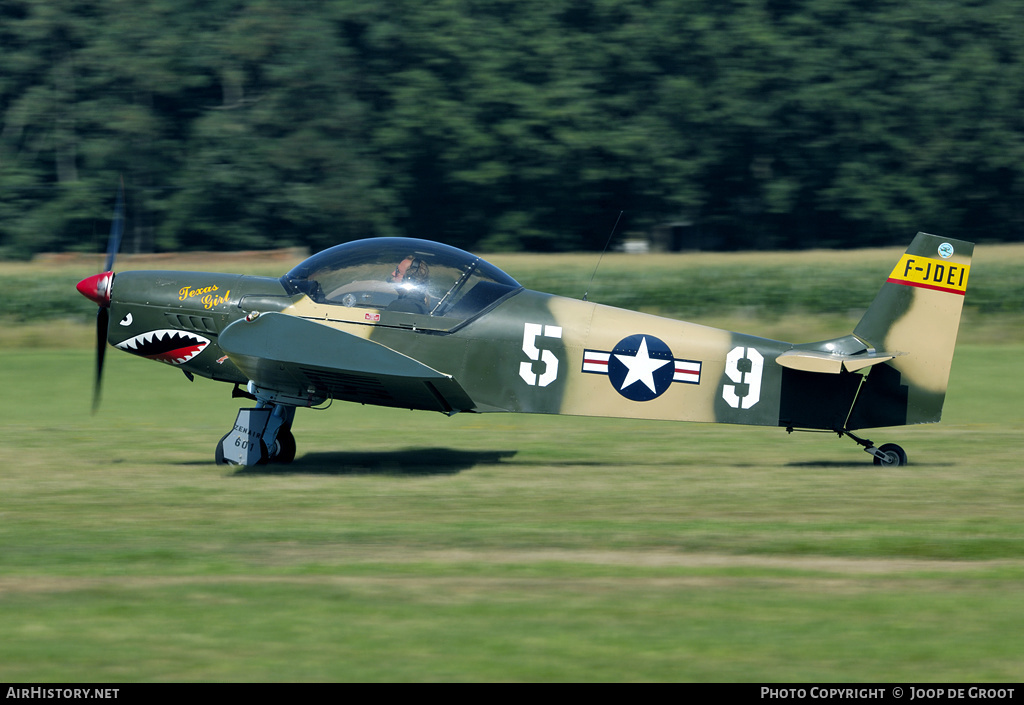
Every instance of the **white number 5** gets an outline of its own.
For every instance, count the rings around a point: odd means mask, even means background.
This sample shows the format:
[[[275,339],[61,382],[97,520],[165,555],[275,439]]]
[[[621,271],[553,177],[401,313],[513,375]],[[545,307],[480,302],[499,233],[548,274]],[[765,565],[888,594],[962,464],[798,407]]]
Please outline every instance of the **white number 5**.
[[[558,359],[551,350],[541,350],[536,345],[536,337],[541,336],[561,339],[563,329],[559,326],[524,323],[523,350],[532,362],[521,362],[519,375],[528,385],[545,387],[557,379],[558,369]],[[544,370],[540,375],[533,373],[533,362],[538,360],[544,363]]]

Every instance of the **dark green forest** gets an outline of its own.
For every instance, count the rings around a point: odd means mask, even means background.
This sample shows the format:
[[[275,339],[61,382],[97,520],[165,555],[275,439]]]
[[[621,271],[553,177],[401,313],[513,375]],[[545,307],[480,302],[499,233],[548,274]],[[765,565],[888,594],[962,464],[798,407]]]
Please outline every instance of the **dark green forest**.
[[[102,250],[120,175],[129,194],[125,250],[242,249],[303,245],[316,249],[365,236],[402,235],[435,239],[468,249],[557,251],[602,248],[621,212],[617,234],[648,233],[665,224],[706,247],[763,249],[903,244],[918,230],[981,241],[1020,241],[1024,219],[1024,15],[1017,0],[308,0],[0,0],[0,257],[20,258],[39,251]]]

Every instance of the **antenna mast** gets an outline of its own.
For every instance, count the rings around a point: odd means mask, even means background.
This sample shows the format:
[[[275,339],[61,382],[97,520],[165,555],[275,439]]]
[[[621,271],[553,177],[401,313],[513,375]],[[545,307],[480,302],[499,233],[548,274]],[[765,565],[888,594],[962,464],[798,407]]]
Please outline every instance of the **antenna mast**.
[[[588,299],[589,289],[593,282],[597,271],[605,253],[607,250],[613,237],[618,224],[620,221],[624,211],[621,209],[619,214],[612,229],[603,251],[600,256],[591,277],[582,299],[585,303]]]

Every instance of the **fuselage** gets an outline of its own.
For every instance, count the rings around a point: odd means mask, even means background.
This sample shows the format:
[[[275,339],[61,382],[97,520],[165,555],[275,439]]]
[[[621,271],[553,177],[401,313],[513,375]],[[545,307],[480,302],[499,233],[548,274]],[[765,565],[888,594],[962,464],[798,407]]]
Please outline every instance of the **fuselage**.
[[[279,279],[232,274],[168,271],[132,271],[119,273],[114,281],[108,342],[121,350],[176,366],[194,375],[244,385],[249,379],[217,344],[224,329],[254,315],[276,311],[362,338],[409,357],[456,381],[470,401],[459,398],[463,408],[450,408],[382,394],[348,378],[345,385],[320,378],[311,381],[326,387],[310,399],[325,397],[357,402],[447,411],[544,413],[821,428],[843,427],[860,378],[814,375],[785,368],[775,362],[792,344],[518,288],[469,318],[453,318],[315,302],[308,295],[289,293]],[[824,387],[839,400],[823,411]],[[301,348],[303,339],[287,342]],[[801,399],[815,400],[814,409]]]

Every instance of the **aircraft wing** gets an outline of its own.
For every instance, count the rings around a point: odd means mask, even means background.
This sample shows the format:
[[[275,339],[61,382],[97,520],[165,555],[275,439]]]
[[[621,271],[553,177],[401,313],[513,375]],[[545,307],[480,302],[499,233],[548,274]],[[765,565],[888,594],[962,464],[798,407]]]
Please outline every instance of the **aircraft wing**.
[[[452,376],[442,373],[388,347],[317,322],[281,313],[265,313],[250,321],[239,320],[226,327],[219,336],[219,345],[235,365],[259,387],[299,397],[319,397],[394,407],[438,411],[449,414],[473,409],[473,401]]]

